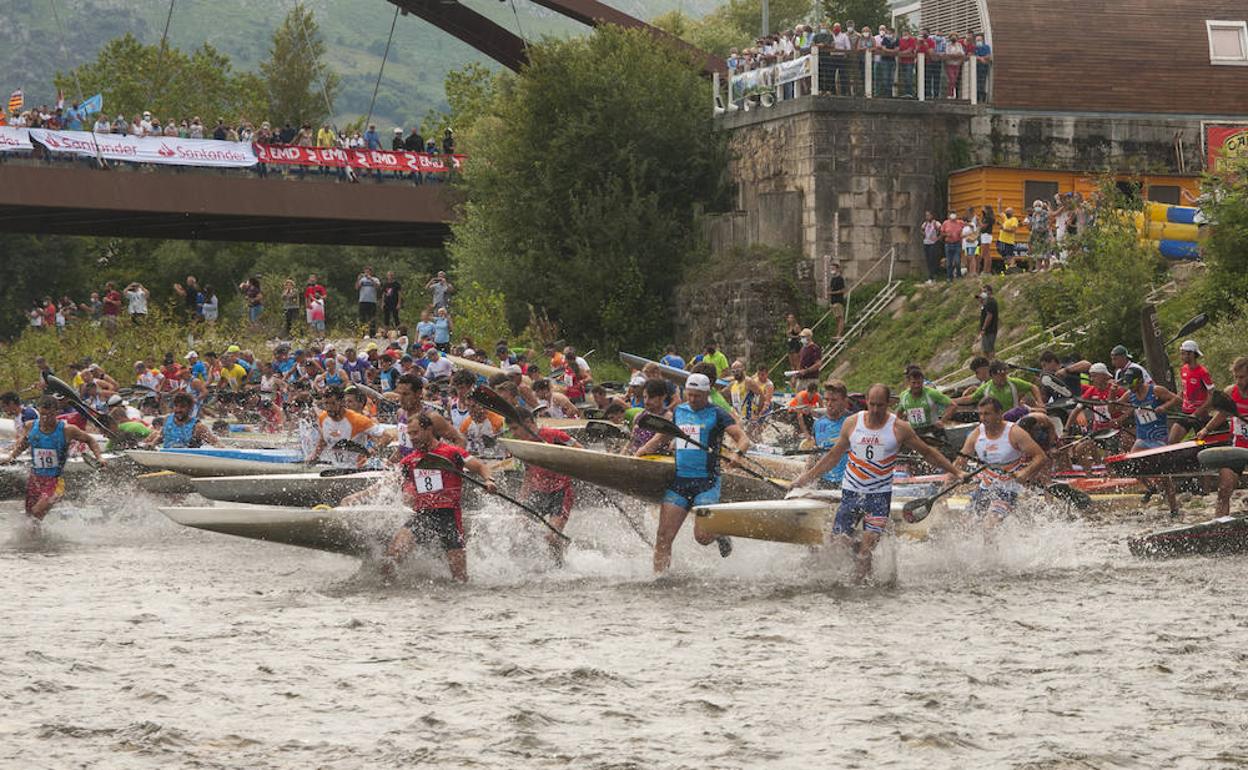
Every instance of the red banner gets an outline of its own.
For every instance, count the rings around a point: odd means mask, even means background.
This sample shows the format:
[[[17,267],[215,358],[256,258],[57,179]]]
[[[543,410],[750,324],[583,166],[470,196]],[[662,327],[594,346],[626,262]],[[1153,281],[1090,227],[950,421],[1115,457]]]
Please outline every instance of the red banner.
[[[1207,169],[1211,171],[1220,171],[1223,164],[1235,159],[1243,158],[1248,159],[1248,125],[1205,125],[1205,145],[1207,157]]]
[[[444,173],[453,169],[459,170],[466,155],[447,156],[401,151],[388,151],[281,145],[253,144],[257,161],[268,164],[314,166],[414,173]]]

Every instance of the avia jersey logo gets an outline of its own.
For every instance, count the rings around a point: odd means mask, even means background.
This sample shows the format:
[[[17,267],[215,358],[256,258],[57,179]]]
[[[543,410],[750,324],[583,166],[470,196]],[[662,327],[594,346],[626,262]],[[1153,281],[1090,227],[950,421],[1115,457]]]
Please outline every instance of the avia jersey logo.
[[[162,142],[157,152],[160,156],[168,158],[169,157],[174,157],[176,154],[176,152],[166,144]]]

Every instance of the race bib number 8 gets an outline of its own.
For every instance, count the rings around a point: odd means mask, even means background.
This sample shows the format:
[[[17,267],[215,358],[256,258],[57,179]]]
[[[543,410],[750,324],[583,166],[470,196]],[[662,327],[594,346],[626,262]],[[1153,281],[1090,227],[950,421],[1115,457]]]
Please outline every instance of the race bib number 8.
[[[680,428],[683,434],[693,441],[701,443],[701,425],[681,425]],[[679,450],[686,449],[698,449],[699,447],[683,439],[676,439],[675,445],[675,449]]]
[[[59,458],[58,453],[55,449],[35,448],[33,451],[33,467],[39,469],[56,469],[59,465]]]
[[[413,469],[413,480],[416,491],[421,494],[438,492],[444,489],[442,472],[437,470]]]

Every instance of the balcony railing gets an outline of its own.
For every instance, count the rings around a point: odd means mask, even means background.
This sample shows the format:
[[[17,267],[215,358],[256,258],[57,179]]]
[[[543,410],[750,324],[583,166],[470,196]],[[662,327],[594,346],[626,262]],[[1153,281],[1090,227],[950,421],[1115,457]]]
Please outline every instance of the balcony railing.
[[[974,54],[948,56],[919,53],[904,58],[895,50],[876,51],[871,49],[859,51],[829,50],[815,46],[804,56],[745,71],[729,71],[726,85],[718,73],[712,78],[714,114],[774,106],[778,102],[808,95],[874,99],[880,98],[909,99],[921,102],[947,101],[973,105],[990,100],[992,88],[991,63],[978,61]]]

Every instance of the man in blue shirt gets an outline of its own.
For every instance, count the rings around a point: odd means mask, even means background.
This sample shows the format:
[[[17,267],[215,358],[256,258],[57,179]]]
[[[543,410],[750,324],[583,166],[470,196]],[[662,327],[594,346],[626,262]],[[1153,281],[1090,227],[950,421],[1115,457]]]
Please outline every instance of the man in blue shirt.
[[[665,349],[665,355],[660,359],[660,363],[666,366],[684,370],[686,367],[686,361],[676,353],[676,347],[669,344]]]
[[[367,149],[380,151],[382,148],[381,140],[377,132],[375,124],[370,124],[363,137],[366,145]]]
[[[20,398],[16,392],[6,392],[0,396],[0,411],[15,422],[15,426],[19,428],[23,424],[32,422],[39,419],[38,413],[34,408],[23,405]],[[21,430],[15,432],[20,435]]]
[[[660,520],[656,534],[653,562],[655,573],[664,573],[670,566],[672,544],[690,510],[696,506],[718,503],[720,495],[720,449],[725,433],[732,438],[742,454],[750,448],[751,442],[729,412],[709,402],[711,382],[705,374],[691,374],[685,382],[686,402],[676,406],[672,420],[691,441],[677,439],[674,447],[676,476],[664,497],[660,510]],[[694,521],[694,539],[701,545],[718,544],[721,556],[731,554],[732,546],[730,539],[701,531],[699,520]],[[652,454],[671,443],[672,437],[665,434],[657,434],[634,452],[636,456]],[[710,452],[692,443],[693,440],[706,447]]]
[[[818,448],[827,450],[834,446],[840,435],[843,424],[850,413],[848,409],[848,393],[846,384],[838,379],[830,379],[824,385],[824,397],[825,413],[816,420],[812,428],[813,437]],[[829,471],[820,478],[818,484],[819,488],[839,488],[848,462],[847,454]]]
[[[986,43],[984,36],[981,32],[975,35],[974,53],[976,58],[977,96],[979,102],[986,102],[988,98],[988,82],[991,69],[992,51],[991,46]]]

